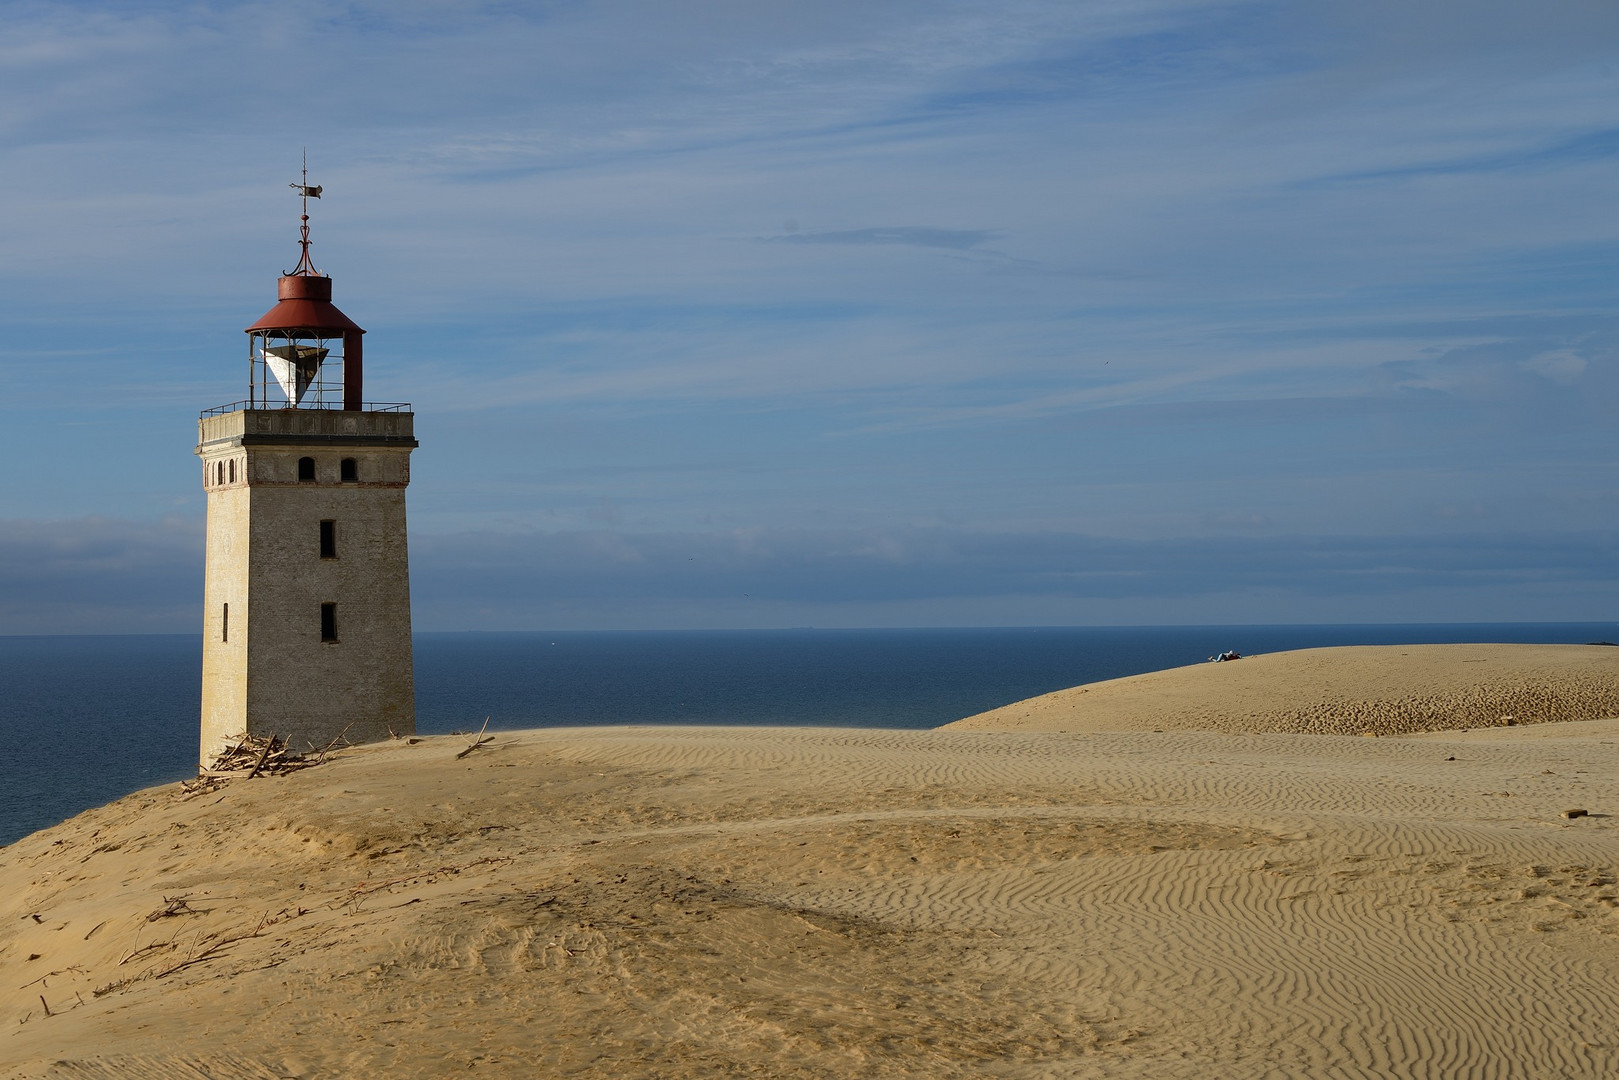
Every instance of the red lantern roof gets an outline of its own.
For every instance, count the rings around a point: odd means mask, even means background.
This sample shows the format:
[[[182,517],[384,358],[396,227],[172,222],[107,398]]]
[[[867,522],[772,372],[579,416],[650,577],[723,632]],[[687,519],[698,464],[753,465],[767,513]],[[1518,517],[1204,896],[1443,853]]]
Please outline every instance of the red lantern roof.
[[[280,277],[278,284],[278,303],[245,330],[249,333],[268,331],[307,332],[310,336],[335,337],[350,333],[363,334],[364,330],[352,321],[331,302],[332,278],[323,275],[297,273]]]

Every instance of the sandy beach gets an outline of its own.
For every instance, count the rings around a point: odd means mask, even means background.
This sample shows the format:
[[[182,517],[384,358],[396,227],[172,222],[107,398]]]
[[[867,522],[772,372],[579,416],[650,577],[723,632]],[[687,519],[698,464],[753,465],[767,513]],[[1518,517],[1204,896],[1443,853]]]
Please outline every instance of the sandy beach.
[[[240,779],[198,796],[171,786],[143,791],[0,849],[0,1076],[37,1078],[528,1077],[1601,1077],[1619,1075],[1619,719],[1619,648],[1431,646],[1280,654],[1114,681],[1021,703],[938,731],[628,727],[507,732],[461,759],[465,736],[363,746],[293,775]]]

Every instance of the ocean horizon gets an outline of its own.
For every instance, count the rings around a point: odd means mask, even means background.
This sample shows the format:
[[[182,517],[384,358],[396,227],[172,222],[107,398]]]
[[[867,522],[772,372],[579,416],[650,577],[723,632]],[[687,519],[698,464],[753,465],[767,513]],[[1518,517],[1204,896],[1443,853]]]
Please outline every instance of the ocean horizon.
[[[427,632],[414,635],[418,732],[431,735],[476,728],[488,717],[491,731],[536,727],[654,724],[932,728],[1006,703],[1084,683],[1195,663],[1230,648],[1246,654],[1341,645],[1487,642],[1573,644],[1619,639],[1619,623],[1343,624],[1268,626],[1090,627],[633,631]],[[141,788],[181,780],[195,773],[200,701],[201,635],[0,636],[0,846]]]

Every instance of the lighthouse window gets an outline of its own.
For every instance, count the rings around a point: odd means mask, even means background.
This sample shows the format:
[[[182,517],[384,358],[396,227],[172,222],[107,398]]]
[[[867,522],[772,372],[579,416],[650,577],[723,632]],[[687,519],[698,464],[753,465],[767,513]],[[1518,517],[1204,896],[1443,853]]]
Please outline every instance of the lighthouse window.
[[[320,619],[322,642],[337,642],[335,603],[328,602],[321,604]]]
[[[222,642],[228,642],[229,618],[229,608],[228,603],[222,604],[222,634],[221,638]]]
[[[315,472],[315,460],[311,457],[301,457],[298,462],[298,481],[303,482],[312,482],[316,479]]]
[[[337,555],[335,537],[335,520],[320,520],[319,525],[319,535],[320,557],[324,559],[336,559]]]
[[[229,482],[234,483],[236,480],[236,461],[233,459],[228,462],[228,470]]]
[[[352,483],[357,482],[357,464],[356,459],[350,458],[343,458],[340,463],[340,481],[346,483]]]

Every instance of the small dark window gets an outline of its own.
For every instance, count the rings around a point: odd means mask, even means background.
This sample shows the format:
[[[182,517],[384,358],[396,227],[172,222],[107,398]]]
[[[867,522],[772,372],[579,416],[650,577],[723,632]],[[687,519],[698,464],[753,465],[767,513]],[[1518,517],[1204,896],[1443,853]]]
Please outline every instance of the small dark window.
[[[222,636],[221,640],[228,643],[229,619],[229,608],[228,603],[222,604]]]
[[[315,470],[315,460],[311,457],[301,457],[298,462],[298,481],[303,482],[312,482],[316,479]]]
[[[336,617],[336,603],[327,602],[321,604],[320,620],[321,624],[321,641],[326,642],[337,642]]]
[[[357,464],[356,459],[350,458],[343,458],[340,463],[340,481],[346,483],[352,483],[357,482]]]
[[[228,470],[229,482],[234,483],[236,480],[236,461],[233,459],[228,462]]]
[[[335,534],[335,520],[320,520],[319,525],[319,535],[320,555],[321,559],[333,559],[337,558]]]

